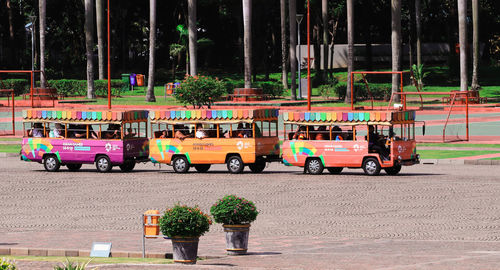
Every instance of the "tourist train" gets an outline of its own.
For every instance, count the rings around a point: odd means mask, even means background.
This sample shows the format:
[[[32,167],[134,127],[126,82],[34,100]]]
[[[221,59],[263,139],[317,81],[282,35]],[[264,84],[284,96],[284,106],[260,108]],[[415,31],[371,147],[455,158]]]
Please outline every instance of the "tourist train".
[[[116,165],[124,172],[132,171],[137,162],[151,162],[171,165],[176,173],[186,173],[193,166],[197,172],[207,172],[213,164],[226,164],[228,171],[234,174],[241,173],[246,166],[254,173],[263,172],[268,162],[281,162],[285,165],[304,167],[304,173],[321,174],[325,168],[332,174],[339,174],[345,167],[362,168],[367,175],[378,175],[383,168],[388,175],[398,174],[402,167],[419,163],[419,156],[416,152],[415,129],[415,111],[281,111],[277,109],[177,110],[116,110],[108,111],[86,110],[54,110],[32,109],[23,111],[23,138],[20,160],[42,163],[47,171],[58,171],[62,165],[73,171],[79,170],[83,164],[95,164],[98,172],[109,172]]]

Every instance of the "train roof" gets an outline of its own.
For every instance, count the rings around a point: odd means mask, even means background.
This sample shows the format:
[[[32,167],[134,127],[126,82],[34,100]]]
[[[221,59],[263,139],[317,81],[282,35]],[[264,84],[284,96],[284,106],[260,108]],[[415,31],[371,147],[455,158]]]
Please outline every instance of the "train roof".
[[[27,110],[23,110],[23,120],[28,122],[31,121],[46,121],[69,122],[95,123],[126,122],[147,121],[148,114],[148,110],[107,110],[103,111],[99,110],[60,110],[31,109]]]
[[[367,124],[382,125],[388,125],[408,123],[412,123],[415,121],[416,113],[415,111],[283,111],[282,116],[285,123],[312,125],[342,124],[353,125]]]
[[[152,110],[149,112],[149,116],[152,122],[159,123],[182,123],[197,122],[218,123],[241,122],[266,121],[278,121],[279,111],[278,109],[228,109],[226,110]]]

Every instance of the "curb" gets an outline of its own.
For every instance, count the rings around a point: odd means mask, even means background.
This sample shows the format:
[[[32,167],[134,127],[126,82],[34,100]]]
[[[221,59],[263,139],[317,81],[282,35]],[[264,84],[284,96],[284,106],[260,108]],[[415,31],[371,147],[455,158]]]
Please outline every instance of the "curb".
[[[422,159],[420,164],[427,165],[500,165],[500,160],[473,160],[453,159]]]
[[[19,157],[19,153],[10,153],[0,152],[0,158],[13,157]]]
[[[76,250],[54,249],[32,248],[4,248],[0,247],[0,255],[23,256],[48,256],[71,257],[90,257],[90,250]],[[110,253],[110,257],[131,258],[142,258],[142,252],[113,251]],[[145,258],[170,259],[174,258],[173,257],[172,253],[146,253]]]

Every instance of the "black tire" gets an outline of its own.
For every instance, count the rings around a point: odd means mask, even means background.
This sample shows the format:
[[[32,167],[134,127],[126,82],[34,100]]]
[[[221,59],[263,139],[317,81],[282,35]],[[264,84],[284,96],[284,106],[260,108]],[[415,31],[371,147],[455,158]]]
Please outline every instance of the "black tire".
[[[52,172],[57,172],[60,168],[61,165],[59,160],[58,159],[55,155],[49,155],[44,158],[44,167],[47,171]]]
[[[76,171],[80,170],[82,166],[82,164],[66,164],[67,167],[69,171],[75,172]]]
[[[107,156],[101,155],[96,160],[96,168],[98,172],[105,173],[111,171],[113,166],[112,165],[109,158]]]
[[[324,167],[321,160],[318,158],[310,158],[312,159],[308,159],[306,163],[306,168],[309,173],[314,175],[318,175],[323,173]]]
[[[228,158],[227,163],[227,167],[229,172],[233,174],[237,174],[241,173],[244,169],[244,164],[242,160],[239,156],[232,156]]]
[[[122,165],[119,165],[120,170],[123,172],[128,172],[132,171],[135,167],[136,164],[135,161],[131,160],[133,161],[128,161],[124,162]]]
[[[266,162],[262,159],[257,159],[255,163],[251,164],[248,165],[250,169],[253,173],[260,173],[264,170],[266,166]]]
[[[172,164],[173,168],[176,173],[185,173],[189,171],[190,165],[186,157],[182,156],[178,156],[174,158]]]
[[[340,174],[342,172],[343,168],[344,167],[331,167],[327,168],[331,175],[332,174]]]
[[[397,164],[392,167],[384,168],[385,172],[389,175],[397,175],[401,170],[402,166],[399,164]]]
[[[205,173],[210,169],[211,165],[212,164],[197,164],[199,165],[194,165],[195,168],[197,172],[201,173]]]
[[[365,159],[362,166],[364,171],[367,175],[374,176],[379,175],[381,168],[381,167],[377,159],[372,157]]]

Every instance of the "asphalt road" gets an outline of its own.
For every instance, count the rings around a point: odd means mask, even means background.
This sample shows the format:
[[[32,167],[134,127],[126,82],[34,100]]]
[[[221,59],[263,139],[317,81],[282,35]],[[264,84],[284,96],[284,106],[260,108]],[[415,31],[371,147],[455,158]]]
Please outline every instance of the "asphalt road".
[[[383,173],[377,177],[365,176],[361,170],[348,169],[340,175],[330,175],[326,172],[318,176],[303,174],[301,168],[272,164],[261,174],[250,174],[247,168],[241,175],[229,175],[223,165],[216,165],[206,174],[192,172],[183,175],[175,174],[169,166],[155,167],[150,163],[138,165],[132,173],[122,173],[116,168],[109,174],[96,173],[94,166],[86,165],[78,172],[70,172],[63,168],[57,173],[44,172],[42,164],[22,162],[14,158],[0,158],[0,236],[0,246],[8,244],[25,247],[89,249],[89,243],[100,235],[106,235],[117,250],[140,251],[140,214],[149,209],[163,209],[176,203],[200,206],[205,212],[219,198],[227,194],[235,194],[254,201],[260,213],[251,230],[250,248],[260,260],[251,256],[237,257],[224,257],[222,227],[214,224],[200,243],[199,255],[212,255],[221,257],[199,263],[223,268],[224,264],[241,267],[263,267],[286,268],[293,262],[293,268],[302,268],[379,269],[500,269],[500,166],[477,166],[423,165],[404,167],[398,176],[388,176]],[[149,248],[165,250],[165,244],[153,240]],[[221,249],[214,249],[213,245],[222,245]]]

